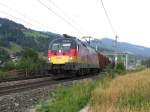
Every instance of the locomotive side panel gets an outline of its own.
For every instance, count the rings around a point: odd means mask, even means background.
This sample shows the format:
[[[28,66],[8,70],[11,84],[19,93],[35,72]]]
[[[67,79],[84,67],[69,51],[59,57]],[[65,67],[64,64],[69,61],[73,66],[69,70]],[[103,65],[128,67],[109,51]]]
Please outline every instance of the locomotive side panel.
[[[81,42],[78,42],[79,49],[78,52],[78,56],[80,59],[80,65],[82,65],[81,68],[99,68],[98,57],[97,52],[92,48],[88,46]]]
[[[88,50],[81,42],[77,41],[78,45],[78,59],[80,60],[78,60],[81,66],[81,68],[86,68],[86,64],[88,60],[87,58],[88,52]]]
[[[92,48],[90,47],[88,47],[89,51],[88,58],[88,62],[91,66],[91,68],[99,68],[99,61],[97,52]]]

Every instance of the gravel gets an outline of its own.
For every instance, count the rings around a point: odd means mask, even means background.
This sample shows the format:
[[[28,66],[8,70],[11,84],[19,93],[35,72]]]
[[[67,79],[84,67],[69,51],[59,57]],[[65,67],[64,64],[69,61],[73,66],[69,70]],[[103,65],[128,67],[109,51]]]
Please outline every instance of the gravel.
[[[49,92],[51,92],[57,88],[58,87],[63,85],[66,86],[70,86],[74,83],[78,83],[79,81],[84,80],[82,79],[80,80],[79,80],[63,82],[60,84],[50,85],[42,87],[37,88],[32,90],[25,91],[18,93],[14,93],[9,95],[1,96],[0,99],[0,112],[32,112],[30,111],[34,112],[34,106],[39,103],[43,101],[46,101],[49,97]],[[97,79],[95,78],[87,78],[90,79]]]

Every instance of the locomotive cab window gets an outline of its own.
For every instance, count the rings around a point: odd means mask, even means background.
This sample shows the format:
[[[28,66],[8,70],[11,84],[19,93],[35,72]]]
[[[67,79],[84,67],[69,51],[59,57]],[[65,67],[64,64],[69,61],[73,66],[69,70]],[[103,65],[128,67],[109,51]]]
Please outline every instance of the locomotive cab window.
[[[70,50],[71,44],[72,43],[62,43],[62,44],[60,49],[64,51],[62,52],[66,52]]]
[[[53,50],[51,51],[57,51],[58,50],[60,45],[57,43],[55,43],[53,44],[51,49]]]
[[[50,45],[50,50],[51,48],[52,52],[59,52],[57,51],[61,50],[61,52],[65,52],[63,53],[71,51],[70,50],[70,48],[76,48],[76,44],[74,40],[68,39],[58,39],[53,41],[52,42]]]

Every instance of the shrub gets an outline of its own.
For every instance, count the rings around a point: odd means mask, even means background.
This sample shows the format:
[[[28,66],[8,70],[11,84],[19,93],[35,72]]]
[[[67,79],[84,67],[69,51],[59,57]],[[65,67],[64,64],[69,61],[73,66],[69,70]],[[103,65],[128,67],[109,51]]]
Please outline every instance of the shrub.
[[[2,62],[6,61],[10,59],[9,55],[7,51],[1,48],[0,49],[0,59]]]
[[[116,73],[121,74],[125,72],[125,67],[123,63],[119,63],[117,64],[115,69]]]
[[[31,60],[35,61],[39,59],[38,54],[38,53],[31,49],[26,49],[23,54],[22,59],[33,59]]]
[[[2,79],[6,77],[7,75],[7,73],[3,71],[0,71],[0,79]]]
[[[11,70],[16,68],[16,66],[14,62],[12,61],[8,61],[7,63],[6,61],[4,68],[2,69],[7,70]]]
[[[104,71],[106,71],[102,74],[103,76],[104,77],[114,78],[116,75],[116,70],[113,66],[112,68],[112,65],[108,65],[105,69]]]
[[[46,61],[44,61],[44,60],[39,58],[38,56],[38,52],[37,54],[34,50],[28,49],[24,52],[24,53],[21,59],[17,64],[17,69],[22,70],[24,71],[26,75],[30,74],[35,73],[35,72],[40,70],[40,68],[44,67],[46,65]]]

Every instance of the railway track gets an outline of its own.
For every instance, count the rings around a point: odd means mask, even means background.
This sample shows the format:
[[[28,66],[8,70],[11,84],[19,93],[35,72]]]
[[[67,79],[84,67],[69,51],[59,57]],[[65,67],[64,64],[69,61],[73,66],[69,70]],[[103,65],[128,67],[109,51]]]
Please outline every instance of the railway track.
[[[10,77],[8,78],[0,79],[0,84],[2,82],[15,81],[20,80],[33,79],[38,78],[47,77],[51,75],[49,74],[46,75],[42,76],[44,75],[39,75],[33,76],[35,75],[31,76],[24,76],[26,75],[20,76],[19,75],[16,77]]]
[[[31,82],[26,81],[25,83],[23,83],[13,85],[11,85],[0,87],[0,96],[7,95],[13,93],[21,92],[22,91],[34,89],[34,88],[39,87],[53,83],[51,82],[53,81],[49,78],[46,80]]]
[[[63,78],[55,80],[54,80],[50,77],[46,79],[39,81],[38,80],[33,82],[29,82],[27,81],[24,83],[17,84],[13,85],[9,85],[0,87],[0,96],[8,95],[14,93],[18,93],[24,91],[26,91],[41,87],[54,85],[55,84],[60,84],[64,82],[78,80],[86,78],[93,77],[93,75],[87,75],[85,76],[76,77],[70,78]]]

